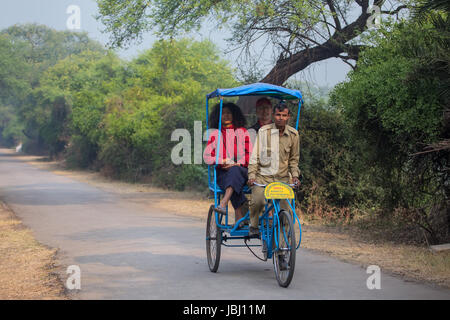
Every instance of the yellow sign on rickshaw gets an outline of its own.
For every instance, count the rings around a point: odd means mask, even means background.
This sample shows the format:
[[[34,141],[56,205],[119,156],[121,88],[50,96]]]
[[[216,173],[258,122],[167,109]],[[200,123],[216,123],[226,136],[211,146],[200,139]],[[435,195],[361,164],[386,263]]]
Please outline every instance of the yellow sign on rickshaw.
[[[266,199],[293,199],[295,198],[293,189],[291,187],[284,183],[280,182],[274,182],[266,186],[264,193]]]

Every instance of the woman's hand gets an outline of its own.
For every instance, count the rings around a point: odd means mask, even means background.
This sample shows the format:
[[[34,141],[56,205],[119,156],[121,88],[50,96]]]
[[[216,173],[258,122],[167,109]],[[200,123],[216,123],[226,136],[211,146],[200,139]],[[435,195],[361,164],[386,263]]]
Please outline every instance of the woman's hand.
[[[231,168],[232,167],[236,166],[240,166],[240,164],[238,163],[230,163],[228,164],[224,164],[222,167],[222,169],[227,170]]]
[[[227,170],[236,165],[236,163],[231,159],[227,158],[223,160],[222,167],[221,167],[222,169]]]

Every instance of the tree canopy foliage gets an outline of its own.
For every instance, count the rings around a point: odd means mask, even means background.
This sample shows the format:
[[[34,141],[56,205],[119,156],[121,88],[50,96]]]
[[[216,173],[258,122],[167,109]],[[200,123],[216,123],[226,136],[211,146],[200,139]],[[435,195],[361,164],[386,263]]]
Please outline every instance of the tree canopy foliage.
[[[121,60],[115,53],[106,50],[82,34],[61,33],[42,26],[27,25],[10,28],[2,32],[0,40],[6,44],[0,48],[0,54],[5,65],[0,65],[0,72],[6,74],[1,83],[4,88],[0,108],[3,143],[12,144],[24,139],[26,151],[47,153],[51,156],[64,156],[69,164],[81,167],[94,166],[109,175],[132,179],[151,174],[164,185],[182,189],[194,180],[204,180],[205,169],[193,166],[183,168],[174,166],[170,160],[171,132],[178,128],[192,129],[195,121],[203,120],[205,94],[212,88],[237,85],[228,62],[221,59],[215,46],[209,41],[196,42],[190,39],[156,41],[153,47],[129,62]]]
[[[24,47],[22,43],[13,43],[10,37],[6,35],[0,34],[0,141],[9,145],[13,143],[16,138],[21,135],[22,125],[19,120],[16,110],[24,101],[26,96],[31,89],[28,79],[30,75],[30,67],[25,60],[26,56],[24,51]]]
[[[445,147],[445,143],[450,137],[449,114],[449,53],[450,33],[447,14],[440,12],[432,12],[418,21],[414,20],[397,24],[382,32],[373,39],[375,46],[367,49],[362,52],[356,69],[348,75],[349,81],[339,84],[334,90],[332,99],[342,112],[354,131],[354,135],[364,146],[362,156],[368,168],[374,168],[370,181],[384,190],[379,200],[381,207],[388,211],[400,207],[409,211],[416,221],[438,241],[436,237],[446,238],[449,234],[448,229],[438,231],[433,223],[437,218],[449,221],[450,177],[448,170],[450,158],[450,146]]]
[[[42,107],[43,100],[48,104],[53,103],[58,104],[57,100],[49,101],[58,98],[53,87],[49,87],[49,91],[41,91],[41,81],[46,71],[61,60],[73,54],[77,54],[89,49],[104,53],[107,52],[100,44],[90,39],[86,33],[75,33],[64,31],[57,31],[42,25],[29,24],[25,25],[16,25],[0,31],[0,53],[1,57],[0,68],[2,90],[0,92],[0,107],[2,118],[0,139],[7,144],[13,144],[27,137],[27,143],[29,150],[40,150],[44,149],[45,132],[52,132],[52,129],[44,130],[42,125],[51,114],[51,109]]]
[[[100,14],[98,18],[105,26],[105,31],[111,33],[111,45],[121,47],[141,38],[143,33],[150,30],[155,31],[162,37],[171,37],[186,31],[199,28],[206,19],[211,18],[215,20],[218,28],[229,28],[233,36],[228,40],[231,46],[248,52],[253,45],[258,44],[257,52],[261,52],[261,47],[265,47],[274,54],[275,62],[271,71],[261,81],[281,85],[292,75],[304,69],[312,63],[330,58],[339,58],[345,61],[357,59],[361,46],[354,40],[367,29],[367,22],[375,19],[368,0],[300,0],[257,0],[223,0],[219,1],[179,0],[162,1],[132,0],[119,1],[113,0],[97,0]],[[406,4],[396,3],[392,5],[384,0],[375,0],[373,4],[380,8],[379,14],[396,16],[400,10],[407,8]]]
[[[138,176],[151,173],[167,186],[182,188],[192,182],[185,175],[191,176],[196,174],[204,179],[204,170],[194,166],[183,168],[174,166],[170,158],[170,151],[174,143],[169,140],[174,129],[184,128],[192,132],[194,121],[201,121],[204,117],[204,96],[212,88],[223,86],[232,86],[236,84],[230,68],[226,62],[220,59],[216,48],[208,41],[197,42],[187,39],[176,41],[169,40],[157,42],[150,50],[143,53],[129,64],[127,68],[129,75],[125,89],[107,101],[106,105],[109,112],[104,121],[107,137],[100,152],[100,159],[112,165],[115,172]]]

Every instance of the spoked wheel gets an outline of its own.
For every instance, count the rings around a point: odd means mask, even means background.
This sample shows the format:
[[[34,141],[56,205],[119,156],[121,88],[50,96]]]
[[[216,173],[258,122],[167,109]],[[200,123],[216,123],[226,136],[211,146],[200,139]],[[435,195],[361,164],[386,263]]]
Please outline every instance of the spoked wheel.
[[[279,213],[279,228],[276,224],[274,232],[277,232],[278,246],[278,250],[275,251],[273,257],[273,261],[276,278],[280,286],[284,287],[288,287],[293,277],[295,267],[296,251],[296,247],[295,232],[292,219],[289,213],[282,209]]]
[[[208,265],[211,272],[216,272],[219,266],[221,250],[222,234],[221,230],[217,227],[216,220],[216,215],[214,210],[214,206],[212,205],[209,210],[208,214],[206,232],[206,248]]]

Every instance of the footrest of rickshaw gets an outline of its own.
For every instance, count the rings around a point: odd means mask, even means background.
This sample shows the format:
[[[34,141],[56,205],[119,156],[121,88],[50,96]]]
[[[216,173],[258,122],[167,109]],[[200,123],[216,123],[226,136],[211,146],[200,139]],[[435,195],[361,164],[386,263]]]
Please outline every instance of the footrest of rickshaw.
[[[239,236],[241,237],[248,236],[249,230],[247,229],[236,229],[238,230],[230,231],[230,236]]]

